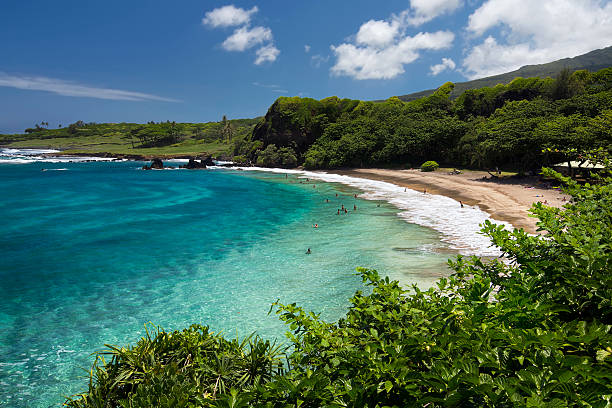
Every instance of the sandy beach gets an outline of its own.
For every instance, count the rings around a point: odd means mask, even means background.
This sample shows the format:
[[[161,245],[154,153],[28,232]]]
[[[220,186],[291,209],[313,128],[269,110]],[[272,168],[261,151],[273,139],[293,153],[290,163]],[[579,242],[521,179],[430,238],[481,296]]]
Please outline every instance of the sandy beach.
[[[552,188],[545,183],[540,182],[534,177],[515,179],[494,179],[487,172],[479,171],[464,171],[460,174],[451,174],[447,171],[441,170],[434,172],[421,172],[417,170],[359,169],[336,171],[334,173],[357,177],[383,181],[415,190],[420,191],[426,190],[428,194],[437,194],[446,196],[462,202],[466,205],[476,206],[490,214],[493,218],[508,222],[518,228],[522,228],[531,233],[536,233],[536,219],[530,216],[528,211],[532,204],[539,201],[551,206],[560,207],[564,204],[563,198],[567,198],[557,189]]]

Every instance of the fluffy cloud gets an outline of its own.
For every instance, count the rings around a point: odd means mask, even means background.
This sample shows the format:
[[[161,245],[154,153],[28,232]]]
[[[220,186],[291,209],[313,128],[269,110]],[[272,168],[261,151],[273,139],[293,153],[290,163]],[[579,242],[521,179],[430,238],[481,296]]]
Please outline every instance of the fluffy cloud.
[[[384,47],[391,43],[398,34],[400,27],[399,21],[395,20],[390,22],[379,20],[370,20],[362,25],[359,30],[356,37],[356,42],[361,45],[376,47]]]
[[[336,64],[331,68],[331,72],[336,75],[346,75],[358,80],[373,79],[390,79],[404,73],[404,65],[415,61],[419,56],[418,50],[436,50],[450,47],[454,39],[454,33],[447,31],[439,31],[434,33],[419,33],[414,36],[400,36],[384,47],[376,47],[372,46],[360,47],[349,43],[345,43],[338,46],[330,46],[337,58]]]
[[[434,76],[435,76],[447,69],[451,70],[455,70],[456,64],[451,58],[442,58],[442,62],[439,64],[434,65],[430,66],[430,74]]]
[[[222,43],[223,48],[228,51],[244,51],[264,42],[272,40],[272,31],[268,28],[259,26],[251,28],[245,26],[235,30],[233,34]]]
[[[304,45],[304,49],[305,53],[309,53],[311,49],[311,46],[309,45]]]
[[[213,28],[235,26],[246,24],[250,22],[251,15],[258,12],[257,6],[255,6],[249,10],[238,8],[233,5],[229,5],[218,8],[206,13],[202,21],[203,24],[213,27]]]
[[[250,27],[250,24],[252,15],[258,12],[259,8],[255,6],[249,10],[238,8],[232,5],[220,7],[206,13],[205,17],[202,21],[204,25],[210,26],[214,28],[219,27],[223,27],[238,26],[230,36],[225,39],[221,45],[226,51],[233,51],[242,52],[252,48],[258,45],[262,45],[255,53],[256,55],[255,64],[260,65],[266,62],[274,62],[280,53],[280,50],[274,45],[272,32],[270,28],[261,26]]]
[[[496,38],[494,33],[489,35],[480,43],[471,48],[463,62],[463,71],[468,78],[478,78],[497,74],[520,68],[522,65],[545,63],[561,58],[579,55],[595,49],[610,46],[612,39],[612,3],[606,1],[592,0],[577,1],[573,0],[488,0],[470,15],[467,30],[477,38],[484,36],[488,31],[499,28],[501,33]]]
[[[385,20],[369,20],[361,25],[354,39],[336,46],[332,45],[331,48],[337,60],[331,69],[332,74],[349,76],[357,80],[372,79],[391,79],[405,72],[404,66],[415,61],[419,58],[419,51],[426,50],[437,50],[450,47],[456,35],[449,31],[421,32],[413,36],[407,34],[408,28],[430,20],[442,14],[456,10],[461,5],[463,0],[411,0],[410,8],[392,16]]]
[[[408,12],[403,12],[406,16],[407,22],[411,25],[417,26],[433,19],[443,14],[452,12],[462,6],[462,0],[411,0],[410,4],[412,9]]]
[[[53,78],[37,76],[35,77],[10,75],[0,72],[0,87],[10,87],[25,90],[47,91],[64,96],[79,97],[83,97],[112,100],[139,101],[151,101],[178,102],[178,100],[139,92],[121,90],[109,88],[103,88],[84,85],[69,81]]]
[[[271,44],[267,44],[256,51],[256,57],[255,64],[260,65],[266,62],[274,62],[277,58],[280,52],[275,46]]]

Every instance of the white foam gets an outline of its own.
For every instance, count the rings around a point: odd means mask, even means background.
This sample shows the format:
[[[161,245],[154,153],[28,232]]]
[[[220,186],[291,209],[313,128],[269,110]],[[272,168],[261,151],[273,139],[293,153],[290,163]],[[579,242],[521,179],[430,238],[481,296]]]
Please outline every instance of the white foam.
[[[464,255],[495,256],[501,256],[499,249],[492,246],[489,238],[480,233],[481,226],[486,220],[503,225],[509,229],[513,229],[512,225],[506,222],[492,219],[489,214],[475,206],[466,205],[462,208],[459,202],[451,198],[445,196],[419,192],[386,182],[341,175],[331,173],[254,167],[235,167],[243,170],[293,174],[332,183],[341,183],[364,191],[359,197],[371,200],[380,200],[388,202],[401,210],[398,215],[407,222],[428,227],[442,234],[442,240]]]
[[[26,164],[38,162],[49,163],[85,162],[90,161],[114,161],[114,158],[100,157],[70,156],[59,156],[51,157],[45,155],[59,152],[59,150],[47,149],[20,149],[0,148],[0,164]]]
[[[0,155],[5,154],[28,155],[35,155],[51,153],[56,153],[60,152],[59,150],[49,149],[22,149],[4,148],[0,148]]]

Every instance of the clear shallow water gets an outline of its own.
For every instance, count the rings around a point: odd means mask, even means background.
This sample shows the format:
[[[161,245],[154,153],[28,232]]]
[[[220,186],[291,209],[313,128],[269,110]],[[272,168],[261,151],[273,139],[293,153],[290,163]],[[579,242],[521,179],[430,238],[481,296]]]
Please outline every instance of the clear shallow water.
[[[354,271],[355,266],[373,267],[395,279],[427,285],[446,272],[445,262],[451,252],[436,231],[403,222],[396,208],[386,203],[353,198],[359,191],[347,186],[318,182],[303,185],[297,175],[225,170],[197,171],[141,171],[135,162],[88,163],[32,162],[26,157],[27,164],[0,164],[0,216],[4,223],[0,242],[0,406],[43,407],[60,405],[64,396],[85,389],[84,370],[92,364],[91,353],[107,343],[123,345],[136,342],[143,333],[143,324],[150,321],[172,331],[198,322],[233,335],[243,336],[255,330],[266,338],[281,337],[285,329],[274,315],[266,315],[272,301],[295,302],[334,321],[345,312],[349,297],[362,286]],[[349,215],[336,215],[342,203],[349,209]]]

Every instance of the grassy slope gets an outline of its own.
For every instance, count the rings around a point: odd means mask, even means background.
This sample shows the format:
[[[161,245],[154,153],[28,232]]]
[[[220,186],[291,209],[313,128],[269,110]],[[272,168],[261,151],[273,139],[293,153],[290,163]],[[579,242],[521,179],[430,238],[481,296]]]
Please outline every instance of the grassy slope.
[[[517,77],[529,78],[530,77],[538,77],[543,78],[550,77],[554,78],[561,71],[565,68],[571,69],[572,71],[586,69],[592,72],[612,66],[612,46],[606,48],[592,51],[588,53],[572,58],[567,58],[544,64],[524,66],[517,70],[494,76],[478,79],[471,81],[455,83],[455,87],[451,94],[451,99],[456,98],[468,89],[475,89],[485,87],[493,87],[498,84],[507,84]],[[436,89],[431,89],[405,95],[397,96],[404,101],[412,101],[432,94]]]
[[[67,128],[59,129],[47,129],[30,134],[0,135],[0,145],[5,147],[18,148],[45,148],[62,150],[66,154],[86,154],[105,153],[129,155],[158,156],[193,155],[205,153],[217,155],[226,153],[231,145],[222,140],[221,122],[176,124],[181,127],[181,141],[167,146],[146,148],[138,147],[139,141],[132,137],[130,132],[135,129],[149,126],[129,123],[111,124],[88,124],[77,129],[75,133],[70,133]],[[234,131],[234,136],[241,136],[251,133],[259,118],[231,120],[231,124]]]

